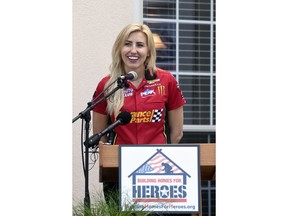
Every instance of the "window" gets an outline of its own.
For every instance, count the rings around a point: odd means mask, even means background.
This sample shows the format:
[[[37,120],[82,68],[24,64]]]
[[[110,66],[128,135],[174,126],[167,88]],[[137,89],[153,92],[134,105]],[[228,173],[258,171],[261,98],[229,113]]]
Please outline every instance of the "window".
[[[143,20],[150,28],[155,35],[154,40],[156,44],[157,56],[157,66],[171,72],[177,80],[179,84],[187,103],[184,107],[184,135],[180,143],[216,143],[215,126],[216,122],[216,45],[215,47],[216,37],[215,0],[143,0]],[[215,209],[216,197],[216,181],[201,181],[202,207],[202,216],[211,216],[216,215]]]
[[[215,66],[216,51],[215,40],[216,42],[215,7],[215,0],[143,0],[143,20],[151,29],[157,39],[156,45],[157,49],[157,66],[171,72],[177,80],[179,84],[187,103],[184,107],[184,138],[185,142],[189,142],[189,137],[194,134],[206,135],[206,142],[215,141],[216,109],[216,64]],[[198,140],[193,140],[193,142],[198,142]]]

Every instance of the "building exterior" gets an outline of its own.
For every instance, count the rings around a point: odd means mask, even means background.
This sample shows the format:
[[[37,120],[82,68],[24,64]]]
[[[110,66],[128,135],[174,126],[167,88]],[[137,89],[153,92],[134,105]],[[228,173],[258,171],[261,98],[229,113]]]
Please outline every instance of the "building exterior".
[[[91,99],[97,84],[102,77],[107,74],[111,59],[111,52],[114,41],[120,30],[129,23],[140,22],[146,23],[155,34],[155,38],[161,39],[157,42],[157,66],[170,71],[178,81],[187,103],[184,107],[184,136],[180,143],[216,143],[215,129],[216,123],[216,35],[215,0],[136,0],[111,1],[73,0],[73,116],[84,110]],[[80,201],[84,199],[84,177],[81,152],[81,123],[79,119],[73,126],[73,201]],[[202,198],[203,214],[208,216],[215,215],[215,181],[202,181]],[[102,189],[102,185],[99,181],[98,171],[98,160],[92,155],[91,159],[89,186],[91,196]]]

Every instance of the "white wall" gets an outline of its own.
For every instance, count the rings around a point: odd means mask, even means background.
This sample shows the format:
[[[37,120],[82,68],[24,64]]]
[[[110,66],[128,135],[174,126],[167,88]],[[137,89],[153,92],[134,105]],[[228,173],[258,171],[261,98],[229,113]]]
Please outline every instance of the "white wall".
[[[127,24],[135,22],[142,22],[142,0],[92,0],[73,0],[73,113],[72,118],[76,117],[79,113],[85,109],[93,94],[97,84],[103,76],[109,72],[108,68],[111,62],[111,51],[113,43],[121,29]],[[83,201],[85,189],[84,176],[82,165],[80,136],[82,120],[78,119],[73,125],[73,188],[73,200],[78,202]],[[89,186],[91,201],[92,203],[92,196],[96,194],[98,190],[102,190],[102,184],[99,183],[98,168],[98,161],[89,174]],[[92,136],[92,130],[89,135]]]

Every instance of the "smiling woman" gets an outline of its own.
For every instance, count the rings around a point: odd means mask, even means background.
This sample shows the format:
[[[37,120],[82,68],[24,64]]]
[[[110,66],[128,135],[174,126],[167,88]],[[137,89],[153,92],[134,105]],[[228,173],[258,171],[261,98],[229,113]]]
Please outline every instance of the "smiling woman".
[[[124,44],[123,48],[121,50],[121,56],[124,63],[124,70],[127,72],[131,71],[135,71],[138,75],[138,77],[133,83],[137,88],[144,77],[145,63],[146,60],[148,55],[148,51],[147,40],[146,35],[142,32],[138,31],[136,32],[132,32]]]
[[[125,65],[125,71],[133,70],[137,72],[138,69],[139,72],[143,71],[144,67],[144,63],[148,55],[147,40],[146,35],[142,32],[133,32],[126,41],[121,51],[121,55]]]
[[[93,133],[97,134],[107,128],[109,120],[114,122],[118,114],[125,111],[131,113],[132,117],[130,123],[114,128],[115,137],[109,139],[114,145],[125,144],[168,144],[167,137],[169,136],[171,143],[175,144],[179,143],[183,133],[183,106],[186,102],[176,80],[172,74],[157,67],[155,63],[156,59],[156,50],[153,38],[153,34],[148,26],[144,24],[129,24],[119,34],[113,46],[112,53],[112,62],[110,68],[110,74],[104,77],[98,84],[93,98],[98,97],[101,93],[107,94],[114,91],[118,84],[117,80],[123,74],[127,74],[133,70],[137,75],[137,80],[125,80],[126,84],[124,88],[121,88],[93,109]],[[106,189],[111,190],[117,189],[117,184],[110,184],[104,183],[104,194],[108,195]],[[107,142],[108,136],[101,136],[101,142]],[[166,134],[166,129],[169,125],[169,134]]]
[[[138,118],[132,118],[130,124],[115,128],[116,135],[113,140],[113,144],[167,144],[167,136],[165,133],[165,119],[168,114],[168,123],[170,127],[170,138],[172,143],[178,143],[182,136],[183,124],[183,106],[186,102],[182,95],[177,82],[171,73],[156,67],[155,63],[156,57],[156,51],[152,33],[147,25],[139,24],[130,24],[121,31],[115,41],[112,51],[112,63],[110,67],[110,74],[102,79],[97,86],[94,97],[96,97],[103,91],[107,94],[117,87],[116,79],[123,73],[126,74],[132,71],[137,73],[137,80],[126,80],[129,87],[128,86],[115,92],[108,100],[104,101],[94,108],[93,117],[93,133],[98,133],[107,127],[109,118],[114,122],[119,113],[125,111],[132,113]],[[145,117],[145,122],[141,117],[143,113],[150,113],[150,115]],[[101,141],[106,142],[108,137],[102,136]],[[146,76],[152,72],[156,76]]]

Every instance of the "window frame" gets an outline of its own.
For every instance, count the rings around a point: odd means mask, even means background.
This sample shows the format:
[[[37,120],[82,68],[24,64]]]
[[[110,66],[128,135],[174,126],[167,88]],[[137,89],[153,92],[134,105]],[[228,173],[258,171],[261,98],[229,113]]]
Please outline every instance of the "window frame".
[[[209,125],[203,125],[183,124],[183,132],[205,132],[210,133],[216,131],[216,113],[215,109],[216,103],[216,98],[214,98],[216,95],[216,71],[213,69],[216,68],[216,63],[214,63],[215,59],[214,55],[215,51],[213,47],[215,46],[214,41],[215,40],[214,35],[214,31],[216,27],[215,15],[215,11],[214,9],[216,0],[210,0],[210,20],[189,20],[179,19],[179,4],[180,0],[175,0],[176,4],[176,19],[154,18],[145,18],[143,10],[142,8],[142,15],[143,23],[148,22],[175,23],[176,27],[176,55],[175,53],[176,61],[176,67],[175,71],[170,71],[175,77],[181,88],[181,82],[179,82],[179,76],[206,76],[210,78],[210,99],[209,103],[210,107],[209,116],[210,114],[209,121]],[[180,71],[179,68],[179,24],[204,24],[210,26],[210,72],[194,72]],[[144,1],[141,1],[143,9]]]

